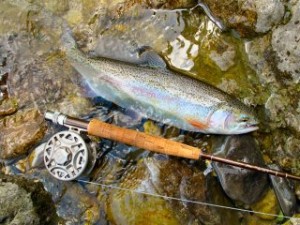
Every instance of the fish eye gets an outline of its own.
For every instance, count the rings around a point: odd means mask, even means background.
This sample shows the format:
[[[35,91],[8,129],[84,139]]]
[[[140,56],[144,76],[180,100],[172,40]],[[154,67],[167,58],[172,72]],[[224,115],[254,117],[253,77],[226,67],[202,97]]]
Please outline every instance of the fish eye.
[[[239,120],[239,122],[245,122],[249,121],[250,118],[248,116],[242,115]]]

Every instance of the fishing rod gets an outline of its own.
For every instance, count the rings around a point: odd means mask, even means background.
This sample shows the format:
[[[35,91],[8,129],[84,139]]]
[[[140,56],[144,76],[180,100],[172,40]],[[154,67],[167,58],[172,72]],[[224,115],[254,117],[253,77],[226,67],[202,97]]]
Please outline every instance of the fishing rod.
[[[61,180],[73,180],[85,174],[88,167],[90,171],[93,165],[95,158],[86,145],[84,139],[78,134],[81,132],[86,132],[90,135],[112,140],[120,142],[129,145],[159,153],[196,160],[203,159],[223,163],[241,168],[248,169],[273,175],[279,177],[287,178],[300,181],[300,177],[298,176],[287,173],[242,162],[232,160],[204,153],[198,148],[192,146],[142,132],[120,127],[94,119],[87,121],[75,118],[56,112],[47,111],[45,114],[45,119],[59,125],[65,126],[71,129],[68,131],[63,131],[56,134],[49,140],[45,147],[44,156],[44,161],[47,169],[53,176]]]

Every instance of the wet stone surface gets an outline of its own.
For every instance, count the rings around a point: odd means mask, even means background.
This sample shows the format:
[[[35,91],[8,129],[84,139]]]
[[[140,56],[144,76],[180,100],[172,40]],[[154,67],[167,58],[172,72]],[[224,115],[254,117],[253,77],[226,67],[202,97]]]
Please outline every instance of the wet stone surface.
[[[58,218],[54,204],[51,199],[50,194],[45,191],[42,184],[32,181],[27,180],[23,178],[14,176],[7,176],[0,174],[0,194],[1,198],[0,211],[0,223],[10,225],[16,224],[25,225],[30,225],[47,224],[51,225],[58,224],[60,219]]]
[[[217,174],[223,189],[229,197],[237,201],[242,202],[246,204],[250,204],[255,202],[259,200],[264,193],[268,185],[267,175],[262,173],[256,172],[249,170],[237,168],[233,166],[223,164],[214,162],[213,167]],[[227,136],[221,137],[216,138],[215,143],[212,148],[214,155],[221,157],[239,161],[249,163],[255,165],[264,167],[264,162],[262,156],[254,139],[249,135],[241,135],[237,136]]]
[[[45,133],[46,129],[46,125],[44,121],[43,115],[41,115],[39,111],[33,109],[29,110],[20,111],[12,116],[6,117],[0,120],[1,127],[0,134],[1,138],[0,143],[0,147],[1,151],[0,154],[0,158],[5,159],[9,159],[14,158],[27,153],[35,143],[42,139]]]
[[[230,204],[227,198],[222,199],[220,190],[216,188],[211,188],[207,186],[207,181],[203,174],[195,169],[189,167],[183,163],[173,159],[169,159],[161,155],[157,155],[151,158],[146,158],[138,163],[137,167],[133,171],[128,170],[125,176],[121,179],[119,187],[123,190],[112,190],[109,198],[108,211],[109,218],[117,224],[140,224],[147,216],[149,224],[180,224],[184,223],[195,224],[222,224],[222,221],[230,221],[231,224],[237,224],[238,218],[237,214],[231,213],[231,217],[221,210],[203,205],[196,205],[191,203],[174,200],[165,201],[156,195],[166,196],[194,201],[222,203],[229,206]],[[149,196],[128,191],[125,189],[133,190],[137,192],[143,192],[151,194]],[[209,183],[216,185],[213,181]],[[209,189],[214,190],[210,193]],[[157,207],[153,208],[154,204]]]
[[[272,159],[279,163],[282,168],[293,171],[293,173],[298,173],[298,158],[299,152],[297,148],[294,147],[298,144],[299,124],[299,112],[298,108],[299,92],[299,84],[295,83],[292,78],[288,74],[281,71],[277,68],[276,60],[276,55],[271,47],[271,43],[272,39],[271,35],[267,35],[246,43],[245,48],[249,57],[249,61],[255,70],[260,81],[265,88],[264,94],[258,99],[263,109],[259,112],[262,117],[260,130],[262,135],[258,137],[261,150],[268,152]]]
[[[100,212],[99,205],[97,201],[92,194],[88,193],[79,183],[75,182],[66,182],[60,181],[56,179],[49,174],[47,170],[43,169],[33,170],[25,175],[30,179],[36,179],[42,182],[47,192],[51,194],[53,202],[56,206],[57,213],[63,220],[68,221],[68,224],[83,224],[87,223],[96,224],[101,221],[102,221],[99,214]]]
[[[293,184],[290,180],[286,179],[280,177],[270,176],[271,182],[279,203],[282,211],[283,211],[284,215],[292,216],[295,214],[297,206],[296,199],[296,197]],[[269,165],[269,168],[274,169],[279,171],[282,169],[281,168],[273,164],[274,165]]]
[[[12,99],[3,99],[5,100],[1,101],[0,106],[0,118],[4,116],[12,114],[16,112],[18,108],[18,106],[16,100]]]

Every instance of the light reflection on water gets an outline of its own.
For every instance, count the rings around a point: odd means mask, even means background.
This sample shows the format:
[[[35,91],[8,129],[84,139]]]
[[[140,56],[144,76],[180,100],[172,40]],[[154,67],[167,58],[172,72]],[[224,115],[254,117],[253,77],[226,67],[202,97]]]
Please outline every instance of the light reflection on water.
[[[186,39],[185,38],[185,37],[180,35],[176,40],[172,41],[169,43],[172,49],[172,53],[167,56],[170,64],[175,65],[181,69],[186,71],[190,71],[194,66],[194,58],[198,55],[199,47],[199,46],[193,43]],[[180,56],[180,57],[177,56],[181,55]]]

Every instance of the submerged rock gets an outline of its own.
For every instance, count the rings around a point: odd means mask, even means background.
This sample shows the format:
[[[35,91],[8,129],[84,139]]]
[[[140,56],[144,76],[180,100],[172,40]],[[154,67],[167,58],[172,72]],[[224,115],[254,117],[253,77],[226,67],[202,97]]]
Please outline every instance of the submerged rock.
[[[0,195],[1,199],[0,210],[0,223],[10,225],[16,224],[21,225],[39,225],[45,224],[54,225],[58,223],[59,219],[56,213],[54,205],[49,194],[50,193],[45,192],[41,183],[26,180],[26,179],[19,177],[6,176],[0,173]]]
[[[20,111],[12,116],[7,116],[0,120],[0,124],[1,128],[0,133],[1,138],[0,141],[0,147],[1,151],[0,154],[0,158],[5,159],[10,159],[22,155],[26,154],[31,147],[35,144],[42,139],[46,131],[46,125],[44,121],[43,115],[41,115],[39,111],[33,109],[29,110]]]
[[[228,205],[228,200],[222,199],[220,190],[213,188],[210,189],[207,185],[206,179],[202,173],[196,169],[189,168],[186,164],[173,159],[169,159],[161,155],[157,155],[152,158],[147,158],[139,162],[133,170],[128,170],[117,188],[112,190],[109,198],[107,211],[109,219],[116,224],[138,224],[145,223],[145,217],[148,224],[223,224],[225,221],[231,224],[238,224],[238,219],[237,215],[231,212],[230,216],[217,208],[210,207],[205,205],[206,202],[223,204]],[[188,203],[189,200],[201,203],[200,204]],[[176,197],[178,200],[171,199]]]
[[[99,205],[95,197],[87,192],[80,184],[79,182],[66,182],[58,180],[51,176],[47,170],[43,169],[36,169],[25,175],[31,179],[36,179],[40,180],[43,184],[45,189],[52,195],[52,198],[57,209],[57,214],[69,224],[71,225],[80,224],[95,224],[100,221],[100,212]]]
[[[218,46],[216,50],[212,50],[210,53],[210,57],[218,66],[222,71],[227,71],[230,67],[234,65],[235,63],[234,58],[235,60],[236,52],[234,46],[228,44],[224,42],[222,43],[220,42],[219,48]]]
[[[43,111],[47,108],[48,110],[60,111],[69,115],[76,116],[80,115],[86,112],[91,106],[90,102],[85,98],[83,97],[82,92],[72,79],[72,67],[67,63],[62,61],[59,55],[60,54],[51,56],[49,61],[46,59],[47,55],[42,56],[39,58],[31,58],[32,61],[23,62],[14,72],[8,75],[8,94],[16,99],[20,108],[27,107],[25,108],[37,107]],[[75,82],[76,77],[73,76]]]
[[[217,174],[223,189],[229,197],[235,200],[240,201],[244,203],[249,204],[253,203],[260,199],[266,188],[268,184],[267,174],[257,172],[249,170],[239,168],[221,163],[213,162],[213,166]],[[214,144],[212,148],[214,155],[234,160],[245,162],[251,164],[260,166],[264,167],[264,162],[261,154],[255,141],[253,137],[249,135],[237,135],[233,136],[223,136],[217,137]]]

